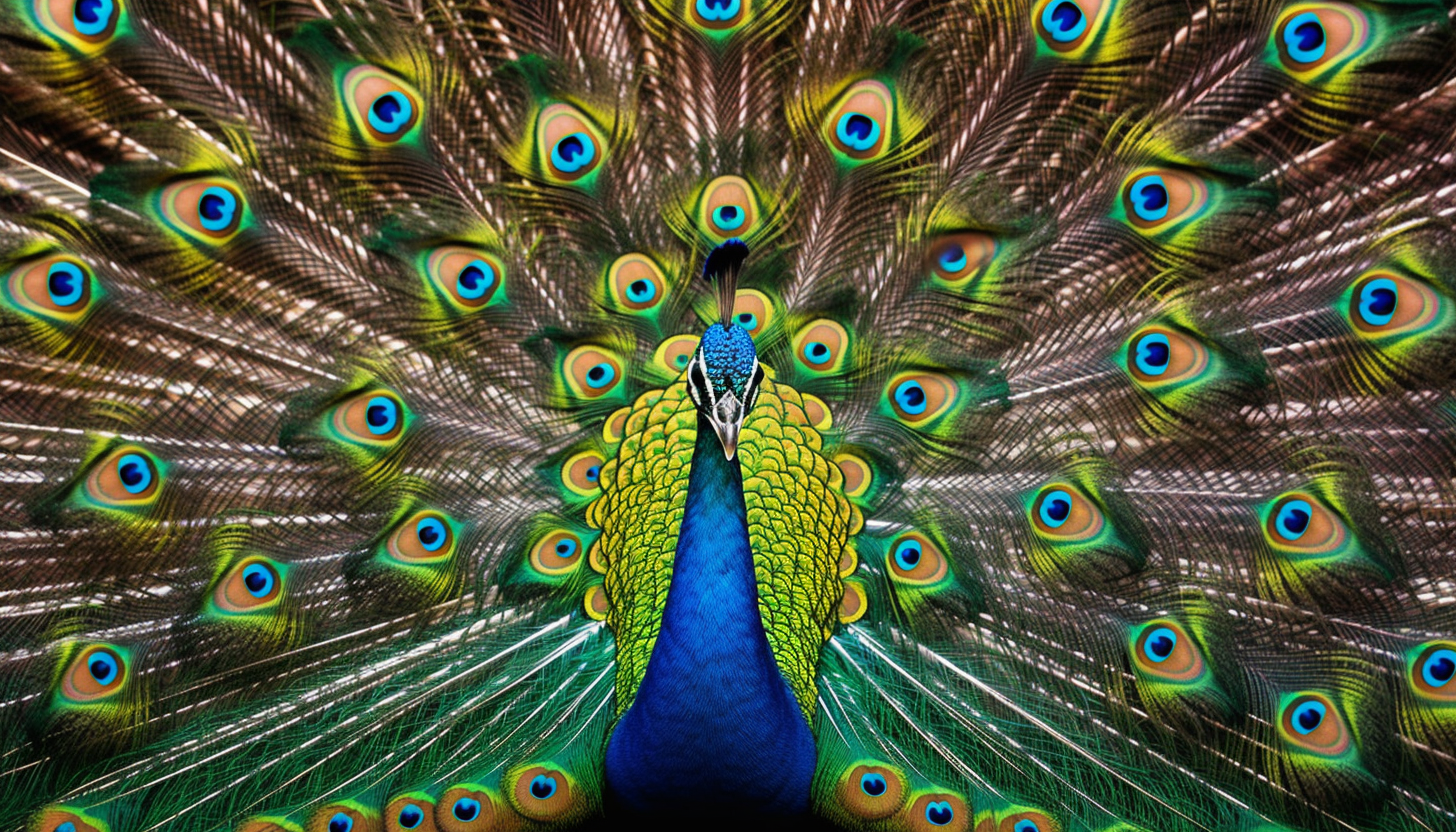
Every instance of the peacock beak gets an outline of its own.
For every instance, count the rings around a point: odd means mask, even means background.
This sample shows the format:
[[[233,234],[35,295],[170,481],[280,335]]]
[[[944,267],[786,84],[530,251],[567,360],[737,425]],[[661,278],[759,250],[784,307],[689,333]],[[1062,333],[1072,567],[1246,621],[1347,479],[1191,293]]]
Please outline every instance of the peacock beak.
[[[727,392],[714,403],[713,410],[708,419],[716,433],[724,450],[726,460],[731,460],[735,457],[738,440],[745,413],[743,405],[733,393]]]

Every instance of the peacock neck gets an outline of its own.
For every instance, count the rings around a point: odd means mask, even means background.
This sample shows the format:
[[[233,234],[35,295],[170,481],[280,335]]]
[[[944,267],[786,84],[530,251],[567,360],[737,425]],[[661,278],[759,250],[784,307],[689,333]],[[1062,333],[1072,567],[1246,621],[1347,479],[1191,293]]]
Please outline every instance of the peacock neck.
[[[616,726],[608,746],[606,774],[614,798],[626,808],[641,812],[659,812],[690,807],[697,815],[706,805],[747,814],[805,812],[816,758],[808,725],[775,661],[762,625],[739,461],[726,459],[711,426],[700,416],[684,511],[663,622],[635,700]]]

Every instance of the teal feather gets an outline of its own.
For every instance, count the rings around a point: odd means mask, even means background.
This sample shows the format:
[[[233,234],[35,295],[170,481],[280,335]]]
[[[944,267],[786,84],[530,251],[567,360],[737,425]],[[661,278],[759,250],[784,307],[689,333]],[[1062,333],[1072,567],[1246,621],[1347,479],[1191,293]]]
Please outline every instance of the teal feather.
[[[638,821],[998,832],[1425,832],[1456,827],[1456,402],[1455,166],[1456,71],[1448,9],[1429,0],[955,0],[951,3],[818,0],[377,0],[0,0],[0,748],[0,828],[50,832],[381,832],[561,829]]]

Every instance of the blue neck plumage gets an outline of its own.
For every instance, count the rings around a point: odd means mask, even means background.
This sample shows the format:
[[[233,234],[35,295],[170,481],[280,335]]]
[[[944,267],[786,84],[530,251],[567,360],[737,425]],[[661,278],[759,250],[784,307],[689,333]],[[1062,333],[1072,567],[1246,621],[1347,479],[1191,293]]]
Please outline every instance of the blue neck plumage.
[[[739,462],[726,459],[711,427],[700,417],[687,498],[662,625],[636,698],[615,728],[607,749],[606,774],[613,799],[629,810],[654,813],[690,809],[697,818],[705,807],[748,814],[805,812],[816,758],[810,730],[771,653],[761,621]]]

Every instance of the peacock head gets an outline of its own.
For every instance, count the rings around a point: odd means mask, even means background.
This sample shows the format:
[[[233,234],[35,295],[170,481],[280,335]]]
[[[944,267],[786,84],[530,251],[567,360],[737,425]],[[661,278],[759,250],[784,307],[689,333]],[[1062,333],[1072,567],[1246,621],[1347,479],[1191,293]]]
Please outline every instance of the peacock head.
[[[729,461],[734,458],[743,421],[756,402],[764,371],[758,361],[755,347],[748,331],[732,322],[737,274],[749,250],[741,240],[733,239],[716,246],[704,262],[704,276],[716,284],[721,322],[712,324],[702,336],[687,369],[689,391],[699,412],[712,426]]]

